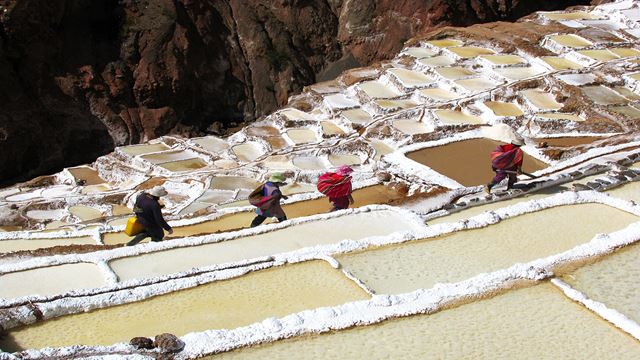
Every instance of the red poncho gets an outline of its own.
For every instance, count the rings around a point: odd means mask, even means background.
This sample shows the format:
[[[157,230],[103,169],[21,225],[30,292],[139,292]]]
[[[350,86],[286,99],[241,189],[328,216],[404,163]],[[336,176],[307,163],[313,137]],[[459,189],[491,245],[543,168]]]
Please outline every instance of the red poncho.
[[[507,144],[498,146],[491,154],[492,166],[494,169],[501,170],[507,170],[517,168],[522,166],[523,160],[523,151],[519,147],[512,144]]]
[[[318,191],[330,198],[336,198],[345,197],[351,194],[352,191],[351,176],[343,176],[333,172],[329,172],[320,176],[319,178],[317,187]]]

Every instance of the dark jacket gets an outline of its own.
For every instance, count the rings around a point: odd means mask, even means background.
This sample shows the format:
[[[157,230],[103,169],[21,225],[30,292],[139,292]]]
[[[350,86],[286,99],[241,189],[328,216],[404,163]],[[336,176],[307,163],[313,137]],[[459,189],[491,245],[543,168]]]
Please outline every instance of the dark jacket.
[[[156,198],[144,192],[137,197],[134,210],[139,221],[144,225],[145,229],[150,235],[154,235],[157,237],[162,238],[164,234],[162,230],[163,228],[168,231],[172,229],[171,228],[164,219],[161,210],[160,204]]]

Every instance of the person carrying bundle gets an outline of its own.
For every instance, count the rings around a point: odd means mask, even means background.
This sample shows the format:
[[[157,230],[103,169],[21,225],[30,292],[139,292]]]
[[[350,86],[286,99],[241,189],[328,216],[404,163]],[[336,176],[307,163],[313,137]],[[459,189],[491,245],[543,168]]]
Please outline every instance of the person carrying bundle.
[[[250,204],[256,206],[256,216],[251,223],[251,227],[255,227],[261,224],[269,217],[276,217],[280,223],[288,219],[280,204],[280,199],[287,199],[288,197],[282,194],[279,187],[285,185],[285,179],[283,173],[274,173],[269,177],[268,181],[257,188],[249,195],[249,200]]]
[[[161,186],[156,186],[149,191],[141,193],[136,199],[134,210],[136,215],[136,219],[142,226],[142,230],[130,241],[125,245],[130,246],[135,245],[147,237],[150,237],[152,242],[158,242],[162,241],[164,237],[164,233],[163,229],[172,234],[173,230],[169,224],[164,220],[161,210],[161,206],[159,202],[159,198],[167,195],[167,191]]]
[[[342,209],[346,209],[355,202],[352,196],[352,179],[350,175],[353,171],[353,169],[347,165],[343,165],[335,172],[327,172],[319,177],[317,187],[318,191],[327,196],[332,204],[331,212]]]
[[[524,145],[524,140],[518,136],[510,142],[510,144],[500,145],[491,153],[492,167],[493,170],[496,174],[492,181],[485,185],[485,192],[490,193],[492,188],[503,180],[508,176],[507,190],[511,189],[517,181],[517,175],[521,174],[524,154],[520,147]]]

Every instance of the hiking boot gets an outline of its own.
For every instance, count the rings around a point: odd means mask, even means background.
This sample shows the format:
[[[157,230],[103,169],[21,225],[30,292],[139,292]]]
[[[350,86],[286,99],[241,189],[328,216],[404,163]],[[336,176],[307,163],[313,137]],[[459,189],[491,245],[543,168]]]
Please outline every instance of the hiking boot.
[[[484,189],[487,194],[490,194],[491,192],[492,185],[490,184],[486,184],[485,186],[484,184]]]

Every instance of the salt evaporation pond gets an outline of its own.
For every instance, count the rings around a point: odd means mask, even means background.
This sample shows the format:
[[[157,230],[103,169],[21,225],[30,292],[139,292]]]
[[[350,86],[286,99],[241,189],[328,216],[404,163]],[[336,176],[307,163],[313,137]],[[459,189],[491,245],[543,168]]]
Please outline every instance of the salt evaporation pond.
[[[417,91],[420,95],[430,100],[437,101],[447,101],[455,99],[459,97],[460,95],[450,91],[440,88],[427,88],[429,89],[424,89]]]
[[[299,169],[306,170],[322,170],[327,168],[327,165],[323,159],[313,156],[300,156],[293,158],[292,162],[294,166],[298,167]]]
[[[393,127],[397,129],[407,135],[421,134],[433,132],[434,130],[433,126],[417,120],[415,119],[400,119],[392,122]]]
[[[586,47],[593,46],[593,43],[577,35],[571,34],[567,34],[563,35],[555,35],[548,37],[553,41],[560,45],[572,48],[582,48]]]
[[[120,259],[112,260],[109,264],[121,280],[135,279],[169,274],[188,270],[194,268],[225,263],[271,255],[317,245],[337,243],[345,239],[357,240],[372,236],[388,235],[397,231],[409,231],[417,227],[404,216],[395,212],[383,210],[356,214],[351,214],[325,220],[309,222],[297,225],[292,225],[286,228],[256,235],[248,236],[211,244],[167,250]]]
[[[94,169],[90,167],[84,166],[69,168],[67,169],[72,175],[76,181],[82,180],[85,181],[85,185],[96,185],[100,184],[105,183],[105,180],[101,178],[98,172]]]
[[[192,225],[188,225],[174,228],[174,234],[170,236],[175,238],[235,230],[249,227],[250,222],[255,216],[255,212],[251,211],[224,215],[218,219],[204,222]],[[381,185],[377,185],[355,190],[352,194],[355,202],[353,207],[359,207],[374,204],[386,204],[402,198],[402,196],[397,192]],[[323,197],[317,199],[304,201],[282,205],[289,219],[328,212],[331,206],[327,199]],[[124,243],[132,239],[121,231],[115,233],[108,233],[103,235],[103,242],[110,245]],[[247,206],[246,201],[237,206]]]
[[[71,290],[85,288],[96,288],[106,285],[105,279],[101,272],[96,265],[85,263],[60,265],[8,273],[0,275],[0,298],[9,299],[29,295],[50,295],[62,293]]]
[[[464,88],[468,91],[473,92],[480,92],[488,90],[497,86],[498,85],[488,78],[482,77],[476,77],[478,78],[473,78],[458,80],[455,81],[456,84]]]
[[[468,58],[472,58],[481,55],[490,55],[496,53],[490,49],[473,46],[462,46],[460,47],[451,47],[447,49],[454,53],[458,56],[464,59]]]
[[[600,85],[598,86],[587,86],[580,88],[586,96],[595,103],[601,105],[620,104],[624,104],[628,102],[628,100],[620,95],[616,92],[606,87]]]
[[[197,138],[191,140],[196,144],[206,150],[213,153],[220,153],[224,152],[229,148],[229,144],[225,140],[212,136]]]
[[[5,253],[18,251],[33,250],[58,246],[79,245],[95,245],[97,241],[90,237],[73,237],[71,238],[58,238],[40,239],[41,238],[32,239],[0,240],[0,253]]]
[[[371,121],[372,119],[371,115],[365,111],[361,109],[352,109],[350,110],[346,110],[341,113],[341,116],[347,120],[355,124],[361,125],[365,125]]]
[[[620,186],[607,191],[608,194],[615,197],[636,202],[638,204],[640,204],[640,182],[635,181],[631,183]]]
[[[525,114],[523,112],[516,104],[512,103],[496,101],[488,101],[484,103],[496,116],[509,116],[507,117],[516,116],[521,116]]]
[[[243,162],[251,162],[256,160],[264,154],[264,150],[258,143],[254,142],[248,142],[240,145],[233,146],[232,150],[238,159]]]
[[[273,136],[279,135],[279,130],[271,126],[254,126],[246,128],[246,131],[248,135],[260,137]]]
[[[457,232],[450,235],[350,254],[342,255],[337,257],[341,264],[375,291],[379,293],[401,293],[408,292],[421,288],[431,288],[437,283],[449,283],[461,281],[481,273],[490,272],[509,267],[517,263],[523,263],[563,252],[590,241],[598,234],[618,231],[640,219],[633,215],[605,205],[597,204],[582,204],[556,207],[514,217],[484,228]],[[567,220],[581,218],[581,222]]]
[[[596,61],[608,61],[620,58],[616,54],[606,49],[601,49],[599,50],[585,50],[577,51],[577,53],[588,57]]]
[[[307,129],[291,129],[287,131],[287,134],[292,141],[296,144],[303,144],[315,142],[318,140],[314,131]]]
[[[432,169],[452,179],[465,186],[474,186],[488,183],[495,175],[491,168],[490,153],[499,145],[503,143],[488,139],[482,138],[453,142],[445,145],[427,148],[406,154],[407,157]],[[525,152],[524,155],[523,170],[526,172],[533,172],[544,168],[548,165],[532,157]]]
[[[529,90],[525,90],[521,92],[522,96],[529,102],[538,110],[558,110],[564,106],[557,102],[553,94],[543,90],[537,89],[531,89]]]
[[[163,143],[157,143],[153,144],[134,145],[117,148],[124,153],[130,156],[134,156],[139,155],[156,152],[167,150],[170,148]]]
[[[323,261],[311,261],[304,263],[258,271],[233,279],[215,282],[168,294],[156,296],[143,301],[56,318],[34,325],[10,330],[6,336],[0,339],[0,348],[9,351],[56,346],[85,345],[109,345],[119,342],[127,342],[135,336],[151,336],[167,332],[181,336],[191,332],[212,329],[233,328],[250,324],[269,317],[279,317],[306,309],[336,305],[351,301],[367,299],[368,295],[353,282]]]
[[[578,69],[582,68],[583,66],[567,59],[560,57],[547,56],[539,58],[555,70],[559,70]]]
[[[168,151],[166,152],[162,152],[144,155],[141,156],[141,158],[154,164],[158,164],[194,158],[195,155],[191,152],[185,151]]]
[[[199,158],[191,158],[193,159],[188,159],[170,162],[165,163],[157,165],[167,170],[174,172],[197,170],[207,166],[208,164],[203,160]]]
[[[482,118],[474,115],[467,114],[461,111],[451,110],[439,110],[435,111],[436,117],[443,123],[446,125],[476,124],[482,124],[483,122]]]
[[[527,62],[519,56],[515,55],[483,55],[479,57],[485,60],[494,65],[513,65],[525,63]]]
[[[417,61],[417,63],[424,66],[433,68],[438,67],[447,66],[455,63],[455,60],[448,56],[444,55],[439,55],[441,56],[437,56],[426,58],[421,59]]]
[[[225,190],[248,189],[252,190],[256,188],[260,185],[260,182],[253,178],[238,176],[214,176],[211,182],[210,188],[212,189]]]
[[[583,293],[590,299],[603,303],[608,307],[616,310],[636,322],[640,323],[640,276],[640,245],[634,245],[621,249],[593,264],[585,266],[563,276],[563,280],[577,290]]]
[[[624,334],[565,297],[550,284],[545,283],[533,287],[509,291],[496,297],[475,302],[429,315],[420,315],[388,320],[376,325],[360,327],[325,334],[304,336],[265,344],[211,356],[207,360],[259,359],[291,359],[304,354],[305,359],[362,359],[365,354],[367,359],[565,359],[573,358],[627,359],[640,357],[640,348],[634,339]]]

